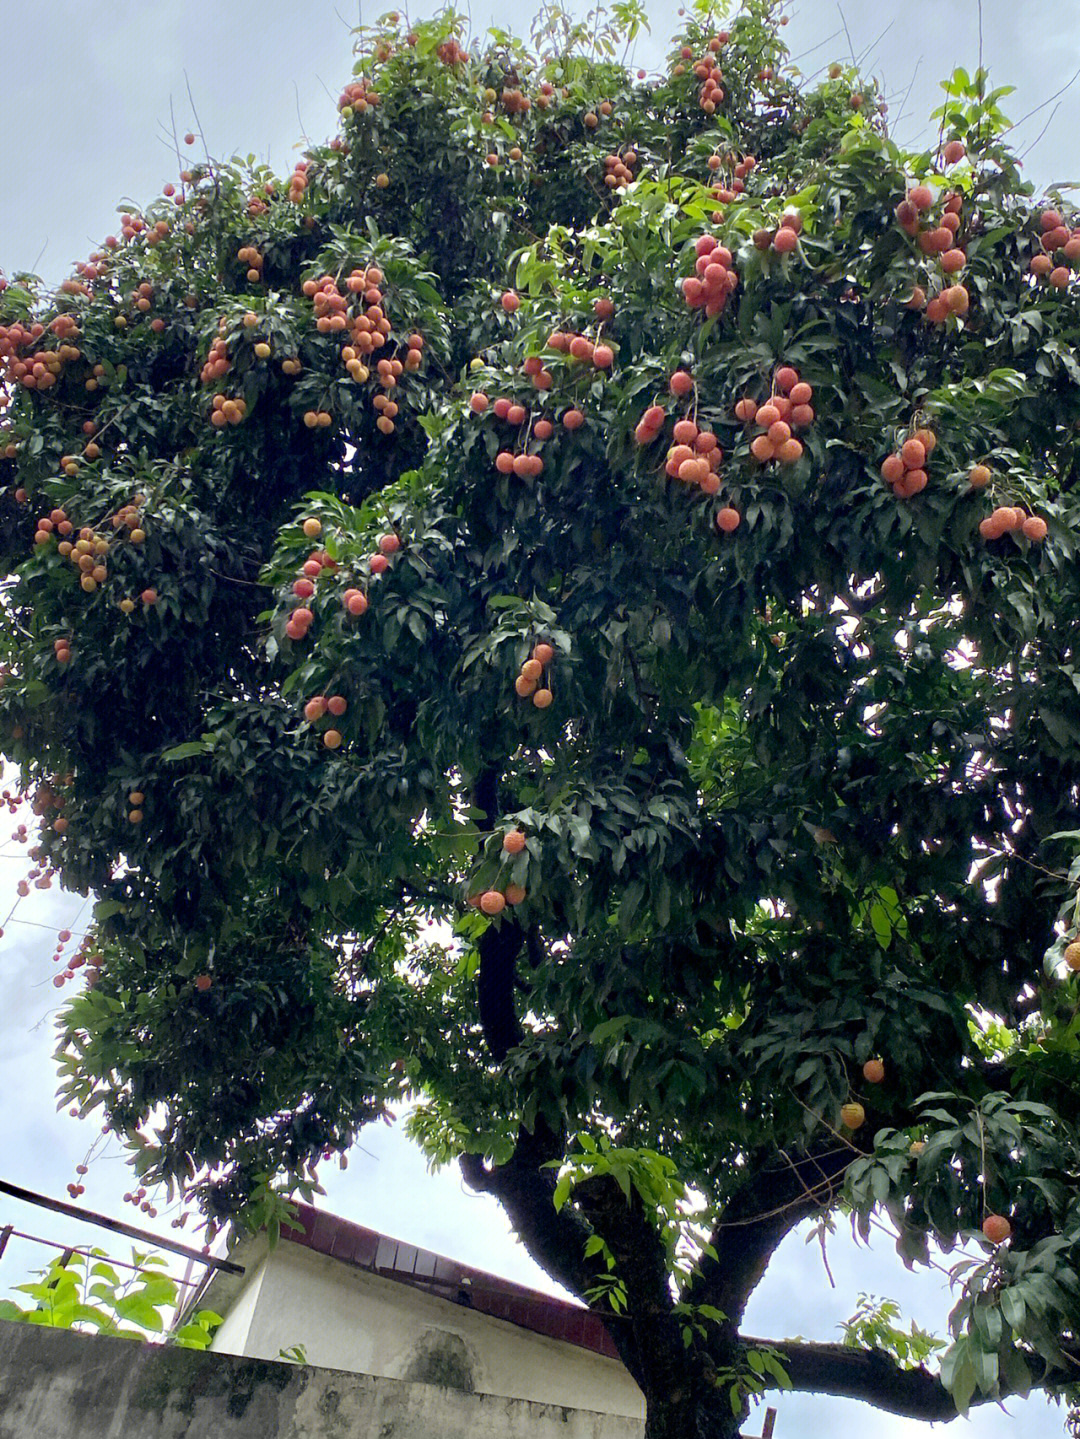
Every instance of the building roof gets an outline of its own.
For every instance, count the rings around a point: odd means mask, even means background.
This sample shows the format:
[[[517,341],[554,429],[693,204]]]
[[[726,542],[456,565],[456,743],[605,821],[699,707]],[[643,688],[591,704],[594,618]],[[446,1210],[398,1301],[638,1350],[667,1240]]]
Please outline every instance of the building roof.
[[[576,1304],[553,1297],[398,1240],[313,1207],[299,1203],[297,1216],[301,1229],[282,1226],[283,1239],[386,1278],[403,1283],[537,1333],[617,1359],[619,1355],[600,1317]]]

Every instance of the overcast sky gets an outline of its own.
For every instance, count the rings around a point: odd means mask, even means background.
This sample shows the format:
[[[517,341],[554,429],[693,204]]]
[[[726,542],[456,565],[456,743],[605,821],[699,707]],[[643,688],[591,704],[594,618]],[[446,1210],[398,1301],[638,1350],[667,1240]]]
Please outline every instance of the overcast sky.
[[[254,154],[280,171],[291,168],[305,135],[316,141],[334,132],[335,98],[350,68],[350,25],[358,18],[354,0],[234,0],[226,7],[204,0],[110,0],[89,14],[84,3],[54,0],[48,5],[7,6],[3,18],[5,121],[0,147],[0,269],[36,271],[54,283],[116,227],[116,204],[124,198],[147,204],[176,173],[171,131],[201,128],[214,155]],[[58,1196],[100,1132],[55,1110],[52,1018],[58,996],[51,983],[56,930],[68,925],[77,931],[87,912],[78,898],[33,889],[4,927],[0,956],[4,1003],[0,1031],[0,1177]],[[801,0],[785,35],[805,74],[855,54],[883,84],[897,141],[910,145],[934,133],[927,116],[941,96],[936,84],[958,63],[972,70],[979,57],[979,0],[845,0]],[[553,1287],[514,1240],[493,1201],[466,1193],[454,1170],[433,1177],[397,1130],[379,1127],[366,1133],[345,1174],[329,1179],[326,1206],[359,1222],[540,1288]],[[982,49],[995,83],[1017,86],[1003,108],[1018,125],[1016,140],[1030,177],[1039,185],[1080,178],[1074,150],[1080,116],[1080,83],[1064,90],[1080,67],[1080,0],[1035,6],[1004,0],[982,0]],[[863,1291],[899,1300],[906,1316],[940,1332],[950,1302],[938,1276],[911,1276],[897,1263],[886,1238],[869,1251],[838,1235],[828,1252],[836,1289],[830,1289],[818,1249],[796,1234],[785,1244],[751,1305],[746,1328],[760,1334],[833,1338]],[[781,1400],[777,1439],[861,1439],[871,1424],[875,1439],[914,1439],[928,1429],[848,1402],[796,1397]],[[976,1439],[1044,1439],[1062,1434],[1061,1411],[1038,1400],[980,1412],[949,1431]],[[107,1214],[135,1217],[121,1199],[130,1174],[114,1147],[92,1162],[84,1203]],[[23,1205],[0,1199],[0,1223],[64,1242],[88,1243],[95,1232]],[[675,4],[652,4],[652,35],[639,41],[635,60],[650,69],[659,64],[674,24]],[[0,1265],[0,1288],[23,1277],[46,1251],[14,1239]],[[477,30],[497,15],[500,24],[525,29],[533,8],[514,0],[497,7],[479,0],[472,8]],[[25,866],[12,843],[0,844],[0,921]]]

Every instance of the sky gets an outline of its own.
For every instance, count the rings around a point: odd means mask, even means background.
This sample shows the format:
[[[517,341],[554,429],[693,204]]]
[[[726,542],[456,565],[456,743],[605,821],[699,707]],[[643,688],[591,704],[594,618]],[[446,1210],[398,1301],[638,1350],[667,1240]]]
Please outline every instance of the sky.
[[[116,204],[125,199],[147,204],[176,173],[173,132],[200,129],[214,155],[253,154],[280,172],[291,169],[303,145],[334,133],[336,96],[349,71],[356,0],[230,0],[113,0],[89,13],[82,1],[52,0],[49,5],[7,6],[4,16],[4,123],[0,136],[0,267],[9,274],[29,269],[56,283],[116,226]],[[882,83],[896,140],[909,146],[931,137],[939,82],[957,63],[973,70],[981,51],[995,83],[1017,86],[1002,106],[1013,121],[1028,176],[1038,185],[1080,179],[1073,149],[1079,118],[1080,0],[1060,0],[1052,9],[999,0],[841,0],[799,0],[784,36],[805,75],[853,55]],[[18,899],[0,938],[0,1178],[58,1197],[96,1140],[83,1204],[169,1234],[167,1215],[151,1221],[121,1202],[131,1177],[116,1147],[103,1146],[99,1129],[56,1110],[52,1019],[63,992],[52,988],[56,931],[69,926],[77,936],[90,911],[79,897],[34,888],[20,901],[14,887],[25,871],[24,851],[0,822],[0,920]],[[397,1126],[364,1132],[345,1173],[324,1174],[327,1207],[356,1221],[541,1289],[554,1287],[516,1242],[493,1200],[468,1193],[454,1169],[433,1176]],[[786,1241],[751,1304],[745,1328],[760,1335],[835,1338],[863,1292],[899,1300],[906,1318],[942,1333],[950,1299],[939,1275],[908,1275],[882,1235],[869,1250],[838,1234],[828,1246],[831,1288],[817,1247],[798,1232]],[[871,1411],[863,1404],[805,1396],[778,1396],[777,1439],[829,1434],[830,1439],[861,1439],[870,1424],[876,1439],[914,1439],[929,1427]],[[973,1439],[1054,1439],[1062,1433],[1062,1411],[1037,1400],[984,1409],[949,1430]],[[127,1247],[87,1227],[0,1197],[0,1224],[65,1243],[102,1241],[121,1259]],[[659,64],[676,21],[674,3],[650,4],[651,34],[638,42],[634,61],[650,70]],[[475,0],[472,27],[528,28],[532,4]],[[0,1292],[44,1261],[45,1248],[15,1239],[0,1262]],[[433,13],[429,4],[412,7],[414,18]]]

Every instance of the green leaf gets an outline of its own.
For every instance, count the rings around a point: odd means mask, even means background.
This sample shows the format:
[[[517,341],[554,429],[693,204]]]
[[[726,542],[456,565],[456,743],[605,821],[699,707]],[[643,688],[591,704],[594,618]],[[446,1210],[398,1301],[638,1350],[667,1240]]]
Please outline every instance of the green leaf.
[[[161,757],[162,761],[177,761],[202,755],[208,753],[212,749],[211,745],[202,741],[188,741],[180,744],[162,753]]]

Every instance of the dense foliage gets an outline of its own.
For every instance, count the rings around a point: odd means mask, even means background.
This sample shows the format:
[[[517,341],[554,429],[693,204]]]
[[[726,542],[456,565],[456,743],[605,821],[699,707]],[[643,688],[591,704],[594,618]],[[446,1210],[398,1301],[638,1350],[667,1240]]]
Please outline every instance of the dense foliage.
[[[1079,1012],[1071,859],[1080,827],[1080,577],[1074,543],[1080,415],[1080,219],[1030,197],[984,73],[952,75],[932,152],[900,151],[872,86],[838,64],[814,87],[792,71],[768,0],[751,0],[729,23],[696,11],[660,76],[637,75],[610,57],[642,19],[629,4],[586,33],[549,10],[527,45],[500,33],[469,47],[456,17],[362,34],[338,136],[280,181],[256,165],[201,159],[51,294],[20,276],[0,296],[0,357],[6,367],[0,532],[5,568],[0,743],[36,796],[40,863],[98,899],[86,966],[62,1017],[63,1094],[131,1142],[141,1183],[180,1186],[210,1217],[279,1223],[285,1191],[311,1192],[316,1167],[404,1097],[426,1150],[499,1198],[537,1260],[600,1311],[648,1400],[648,1436],[734,1435],[754,1394],[785,1381],[930,1419],[1036,1384],[1067,1390],[1080,1352]],[[848,1213],[863,1230],[886,1217],[905,1264],[968,1245],[941,1375],[920,1366],[934,1348],[861,1311],[844,1345],[747,1341],[741,1314],[778,1244],[800,1221]]]

